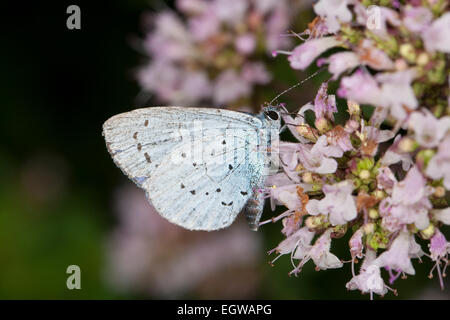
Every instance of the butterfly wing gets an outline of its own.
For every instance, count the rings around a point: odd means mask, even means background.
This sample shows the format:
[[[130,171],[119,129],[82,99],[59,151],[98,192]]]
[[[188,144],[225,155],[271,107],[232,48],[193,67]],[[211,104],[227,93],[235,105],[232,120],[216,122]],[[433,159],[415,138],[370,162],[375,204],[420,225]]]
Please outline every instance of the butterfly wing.
[[[104,123],[103,133],[109,150],[115,162],[134,182],[145,190],[149,199],[157,211],[171,222],[191,230],[216,230],[229,226],[253,194],[254,188],[263,185],[266,171],[265,156],[258,147],[267,143],[262,121],[252,115],[221,109],[174,107],[153,107],[136,110],[115,116]]]

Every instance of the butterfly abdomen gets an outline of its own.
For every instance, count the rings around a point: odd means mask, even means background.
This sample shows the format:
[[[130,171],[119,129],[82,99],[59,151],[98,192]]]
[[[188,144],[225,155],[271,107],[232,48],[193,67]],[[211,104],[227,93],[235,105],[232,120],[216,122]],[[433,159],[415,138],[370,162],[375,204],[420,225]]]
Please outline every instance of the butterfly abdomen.
[[[249,199],[246,204],[244,209],[244,213],[246,217],[246,219],[250,229],[254,231],[257,231],[259,226],[259,222],[262,214],[264,205],[264,201],[263,194],[261,193],[255,193],[252,198]]]

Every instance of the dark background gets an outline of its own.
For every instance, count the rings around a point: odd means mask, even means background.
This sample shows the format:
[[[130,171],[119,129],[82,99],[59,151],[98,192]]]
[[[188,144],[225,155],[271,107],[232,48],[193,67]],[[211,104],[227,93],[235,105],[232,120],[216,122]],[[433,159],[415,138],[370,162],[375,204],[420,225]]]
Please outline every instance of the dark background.
[[[133,77],[133,71],[144,58],[133,48],[133,44],[142,34],[142,13],[164,7],[164,2],[129,1],[41,1],[2,8],[2,32],[0,56],[1,83],[0,148],[0,298],[59,298],[160,298],[157,294],[149,295],[118,292],[110,287],[105,280],[105,241],[111,229],[118,223],[113,211],[113,193],[118,184],[127,183],[126,179],[114,165],[106,151],[101,132],[102,123],[112,115],[138,107],[136,97],[140,91]],[[291,269],[288,257],[280,258],[273,268],[268,265],[269,258],[263,252],[258,272],[262,273],[258,291],[253,297],[274,299],[367,298],[356,292],[347,292],[344,286],[351,276],[349,263],[339,270],[315,272],[310,262],[298,278],[286,276]],[[437,295],[438,281],[425,278],[432,266],[426,258],[424,264],[415,264],[417,275],[407,280],[398,280],[394,286],[400,291],[400,298],[449,297]],[[82,290],[66,290],[66,266],[77,263],[82,269]],[[283,239],[278,224],[262,228],[263,250],[268,251]],[[81,6],[81,30],[67,30],[66,25],[66,9],[71,3]],[[338,241],[333,251],[339,256],[346,257],[347,237]],[[312,96],[312,91],[305,90],[305,101]],[[395,297],[390,293],[385,299]]]

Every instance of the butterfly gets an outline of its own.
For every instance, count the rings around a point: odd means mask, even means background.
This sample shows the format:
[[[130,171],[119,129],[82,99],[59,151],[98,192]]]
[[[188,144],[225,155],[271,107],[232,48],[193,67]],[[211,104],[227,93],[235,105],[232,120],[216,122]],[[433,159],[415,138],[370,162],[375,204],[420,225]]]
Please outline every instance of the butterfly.
[[[160,215],[175,224],[190,230],[202,230],[209,231],[221,229],[229,226],[243,210],[251,230],[257,230],[264,206],[264,196],[260,189],[264,187],[266,178],[273,170],[277,170],[278,158],[277,150],[281,122],[278,108],[268,105],[257,115],[217,108],[173,107],[142,108],[113,116],[103,124],[103,133],[107,148],[115,164],[133,181],[144,190],[149,201]]]

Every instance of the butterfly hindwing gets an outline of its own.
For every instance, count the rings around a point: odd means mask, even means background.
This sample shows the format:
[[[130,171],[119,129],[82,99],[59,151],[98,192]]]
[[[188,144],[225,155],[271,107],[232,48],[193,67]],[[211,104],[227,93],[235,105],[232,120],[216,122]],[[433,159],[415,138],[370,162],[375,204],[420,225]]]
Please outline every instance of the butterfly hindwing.
[[[104,133],[108,148],[116,164],[134,181],[145,190],[149,199],[159,213],[172,222],[191,230],[215,230],[230,225],[252,194],[255,187],[261,185],[264,173],[264,158],[256,149],[263,141],[258,129],[262,126],[261,120],[253,116],[228,110],[214,109],[175,107],[154,107],[140,109],[116,116],[107,121],[104,126]]]

